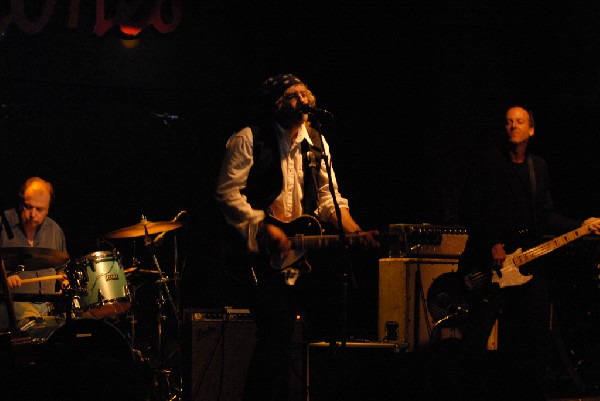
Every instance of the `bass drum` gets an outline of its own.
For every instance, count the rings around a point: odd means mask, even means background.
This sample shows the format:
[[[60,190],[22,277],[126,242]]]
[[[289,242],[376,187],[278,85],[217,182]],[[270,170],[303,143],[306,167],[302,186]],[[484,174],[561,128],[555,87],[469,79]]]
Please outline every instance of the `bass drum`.
[[[147,395],[144,384],[145,368],[136,360],[134,352],[124,335],[113,325],[102,319],[85,318],[72,320],[59,327],[45,339],[38,341],[37,366],[39,370],[34,384],[36,393],[46,399],[69,399],[143,400]]]

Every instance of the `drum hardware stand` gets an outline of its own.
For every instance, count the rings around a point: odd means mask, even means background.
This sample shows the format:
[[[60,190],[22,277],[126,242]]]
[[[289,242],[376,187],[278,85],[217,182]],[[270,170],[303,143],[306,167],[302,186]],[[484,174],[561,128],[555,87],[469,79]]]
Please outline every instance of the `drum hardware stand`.
[[[137,341],[136,326],[138,322],[134,309],[135,309],[136,295],[138,289],[142,287],[146,283],[143,283],[132,289],[131,293],[133,298],[131,299],[132,303],[131,313],[129,313],[128,317],[130,329],[130,340],[132,348],[135,350],[137,349],[136,344]]]
[[[136,350],[136,325],[138,322],[136,318],[136,315],[134,311],[136,302],[136,294],[138,289],[142,287],[145,283],[144,282],[136,287],[132,287],[130,292],[131,296],[131,305],[132,303],[131,311],[128,315],[128,319],[130,328],[130,341],[132,349]],[[134,257],[132,261],[132,266],[138,269],[140,264],[138,259]]]
[[[2,290],[2,294],[0,294],[0,300],[3,300],[7,308],[8,328],[10,332],[15,332],[17,328],[17,323],[11,291],[8,285],[6,277],[7,277],[7,273],[2,252],[0,247],[0,270],[1,280],[0,287]],[[0,234],[3,228],[4,228],[9,239],[15,238],[5,215],[4,208],[1,208],[0,215]]]
[[[62,289],[64,297],[65,311],[65,319],[67,323],[71,321],[74,316],[73,316],[76,312],[81,310],[80,298],[81,294],[86,294],[86,287],[88,279],[87,275],[85,272],[73,269],[67,266],[64,271],[68,282],[74,285],[69,284],[69,288],[64,288]]]
[[[12,295],[6,279],[7,273],[5,268],[4,259],[0,257],[0,271],[1,279],[0,288],[2,289],[2,293],[0,295],[0,300],[4,302],[6,306],[7,310],[8,320],[8,330],[11,332],[17,332],[17,322],[15,314],[14,305],[12,299]],[[0,251],[0,256],[2,256],[1,253]]]
[[[164,295],[166,293],[170,304],[174,311],[179,323],[179,313],[168,286],[169,278],[163,274],[156,256],[155,251],[156,246],[153,240],[149,236],[146,228],[144,243],[150,254],[160,277],[156,282],[158,285],[158,296],[156,303],[158,307],[157,318],[157,343],[158,369],[159,377],[155,376],[154,385],[158,387],[160,397],[170,401],[173,400],[181,400],[182,386],[176,387],[172,386],[170,376],[173,370],[165,368],[165,362],[163,344],[163,323],[167,318],[164,312],[164,306],[166,302]]]

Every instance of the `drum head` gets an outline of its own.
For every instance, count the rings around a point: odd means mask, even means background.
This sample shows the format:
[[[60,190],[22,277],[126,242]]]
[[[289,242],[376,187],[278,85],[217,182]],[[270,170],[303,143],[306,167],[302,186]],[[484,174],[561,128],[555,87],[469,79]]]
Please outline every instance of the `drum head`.
[[[101,260],[114,259],[120,259],[121,257],[118,251],[98,251],[91,253],[81,257],[77,258],[76,263],[79,264],[86,264],[89,262],[93,262]]]

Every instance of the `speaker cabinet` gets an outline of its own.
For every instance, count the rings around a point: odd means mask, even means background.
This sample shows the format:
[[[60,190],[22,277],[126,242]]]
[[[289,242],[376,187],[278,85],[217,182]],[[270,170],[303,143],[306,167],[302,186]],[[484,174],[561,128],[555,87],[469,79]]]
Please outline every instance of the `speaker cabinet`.
[[[254,335],[255,331],[254,322],[250,319],[228,320],[225,311],[218,309],[212,310],[187,310],[185,314],[186,322],[186,333],[185,344],[188,351],[181,353],[186,357],[184,363],[184,397],[186,401],[207,401],[220,399],[224,401],[232,401],[241,399],[246,372],[254,345]]]
[[[435,321],[430,314],[427,307],[427,301],[428,291],[435,279],[444,273],[457,271],[459,261],[455,259],[384,258],[379,260],[379,294],[378,317],[378,336],[379,340],[405,346],[408,351],[413,351],[430,348],[431,333],[435,325]],[[436,334],[436,340],[445,339],[461,339],[460,328],[441,328]],[[487,350],[498,350],[498,324],[497,320],[488,339]]]
[[[239,401],[242,397],[248,367],[254,347],[256,327],[247,309],[187,309],[184,314],[185,324],[184,346],[187,350],[182,353],[183,361],[184,401]],[[292,364],[290,368],[290,401],[302,401],[305,385],[304,353],[302,343],[302,320],[299,316],[294,334]]]
[[[379,339],[399,344],[406,344],[408,350],[412,351],[422,348],[428,348],[430,341],[430,334],[435,324],[427,309],[427,293],[434,280],[442,274],[447,272],[456,271],[458,261],[454,259],[425,259],[403,258],[385,258],[379,260],[379,298],[378,335]],[[449,337],[461,335],[453,332],[446,332],[442,334]],[[390,332],[395,328],[397,323],[397,333]]]
[[[383,341],[391,342],[408,345],[409,323],[408,307],[407,303],[409,287],[408,286],[409,274],[408,263],[409,259],[405,258],[387,258],[379,260],[379,292],[378,315],[378,338]]]
[[[308,372],[307,377],[308,401],[356,400],[381,400],[381,395],[378,391],[386,393],[390,377],[386,373],[389,367],[395,364],[400,358],[400,348],[391,343],[374,342],[358,343],[348,341],[343,349],[340,343],[317,342],[308,344],[307,361]],[[402,378],[396,377],[390,381],[395,382]]]

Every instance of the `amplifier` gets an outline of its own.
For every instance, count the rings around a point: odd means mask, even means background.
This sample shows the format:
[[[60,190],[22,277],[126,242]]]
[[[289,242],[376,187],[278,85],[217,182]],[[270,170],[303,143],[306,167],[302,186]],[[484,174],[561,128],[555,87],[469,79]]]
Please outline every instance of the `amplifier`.
[[[454,259],[459,257],[463,253],[468,237],[466,229],[460,226],[446,226],[429,224],[425,223],[421,224],[390,224],[388,228],[389,244],[389,257],[396,257],[447,258]]]
[[[405,347],[407,351],[416,351],[430,348],[432,344],[438,341],[448,339],[459,340],[462,336],[460,329],[440,327],[440,330],[434,331],[436,320],[431,315],[427,305],[429,290],[434,281],[445,273],[457,271],[458,267],[458,260],[445,258],[432,259],[398,258],[384,258],[379,260],[378,336],[381,341],[383,341]],[[498,326],[496,324],[488,340],[488,351],[497,349]]]
[[[397,400],[404,399],[401,393],[393,394],[394,398],[390,398],[389,386],[401,381],[402,377],[394,376],[392,365],[398,363],[404,353],[396,344],[379,342],[349,342],[345,344],[346,348],[342,350],[340,342],[316,342],[308,344],[307,359],[307,381],[308,393],[307,401],[323,401],[342,400],[346,401],[359,400]]]
[[[254,346],[255,325],[251,319],[238,319],[244,311],[236,310],[234,315],[237,319],[229,320],[227,311],[223,309],[190,309],[183,312],[186,325],[184,347],[188,349],[181,355],[186,357],[183,363],[183,393],[185,401],[207,401],[219,399],[227,401],[236,401],[241,399],[247,369]],[[246,309],[246,316],[250,315]]]
[[[183,401],[241,401],[246,375],[255,343],[256,327],[248,309],[219,308],[215,309],[201,309],[189,308],[184,311],[184,337],[183,345],[186,351],[182,352],[183,361]],[[305,391],[303,333],[302,317],[299,315],[295,329],[293,340],[292,366],[290,366],[290,382],[289,401],[302,401]]]

